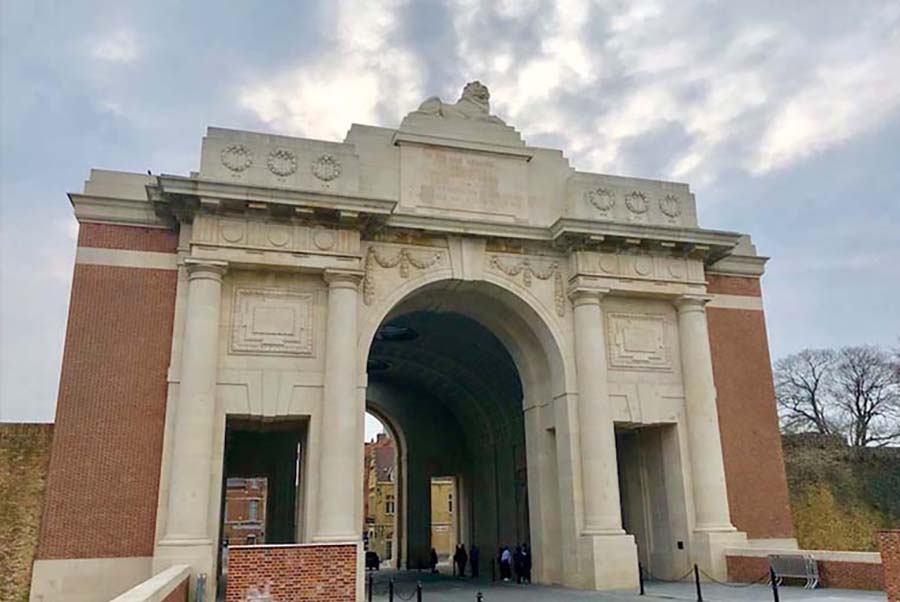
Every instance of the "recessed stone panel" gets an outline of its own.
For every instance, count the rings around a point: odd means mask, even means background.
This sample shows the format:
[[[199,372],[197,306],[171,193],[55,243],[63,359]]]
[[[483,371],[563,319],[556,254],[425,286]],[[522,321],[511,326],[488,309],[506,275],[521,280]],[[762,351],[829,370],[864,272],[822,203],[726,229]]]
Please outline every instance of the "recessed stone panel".
[[[609,345],[608,362],[610,368],[628,370],[671,371],[672,364],[666,341],[665,319],[662,315],[618,313],[608,313],[607,336]]]
[[[230,352],[236,354],[314,356],[313,312],[315,293],[276,289],[237,288],[235,292]]]

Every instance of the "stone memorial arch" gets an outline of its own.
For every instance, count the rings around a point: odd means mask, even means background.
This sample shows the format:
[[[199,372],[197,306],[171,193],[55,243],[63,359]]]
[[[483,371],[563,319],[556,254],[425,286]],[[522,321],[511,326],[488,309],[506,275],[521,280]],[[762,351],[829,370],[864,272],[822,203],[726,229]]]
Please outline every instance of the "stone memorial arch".
[[[452,475],[457,480],[458,540],[480,546],[486,563],[499,545],[531,544],[537,581],[593,590],[634,587],[639,559],[657,577],[676,577],[696,561],[708,574],[724,578],[726,549],[766,542],[793,545],[759,283],[765,264],[746,235],[699,228],[694,197],[687,185],[577,171],[559,150],[529,146],[517,131],[490,112],[488,88],[473,81],[454,104],[431,97],[393,128],[353,125],[342,143],[213,128],[204,137],[199,170],[186,175],[150,175],[94,170],[81,193],[70,195],[80,229],[45,515],[33,580],[33,598],[74,600],[86,590],[113,595],[173,565],[188,565],[194,587],[202,574],[210,601],[219,577],[229,481],[245,476],[267,479],[265,545],[235,548],[231,558],[252,568],[232,573],[228,588],[257,587],[267,577],[253,555],[270,554],[349,572],[347,596],[362,597],[363,449],[365,411],[379,415],[398,439],[398,552],[403,566],[415,567],[429,548],[429,478]]]

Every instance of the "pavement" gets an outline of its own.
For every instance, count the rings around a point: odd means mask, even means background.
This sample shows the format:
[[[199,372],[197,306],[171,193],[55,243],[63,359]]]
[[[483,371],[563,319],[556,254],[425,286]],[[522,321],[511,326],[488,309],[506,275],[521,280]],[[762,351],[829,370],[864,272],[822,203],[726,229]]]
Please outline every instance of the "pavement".
[[[595,592],[554,587],[465,579],[414,571],[380,571],[373,574],[374,590],[373,601],[383,602],[387,600],[387,583],[392,577],[395,581],[395,601],[415,600],[416,583],[421,581],[423,588],[423,602],[476,602],[478,592],[482,593],[483,602],[646,602],[653,600],[674,600],[697,601],[694,583],[674,583],[648,582],[645,587],[646,596],[641,596],[634,591]],[[779,589],[780,602],[808,601],[813,602],[886,602],[886,596],[882,592],[830,589],[804,590],[800,587],[782,585]],[[703,600],[707,602],[769,602],[773,600],[771,585],[730,586],[702,583]]]

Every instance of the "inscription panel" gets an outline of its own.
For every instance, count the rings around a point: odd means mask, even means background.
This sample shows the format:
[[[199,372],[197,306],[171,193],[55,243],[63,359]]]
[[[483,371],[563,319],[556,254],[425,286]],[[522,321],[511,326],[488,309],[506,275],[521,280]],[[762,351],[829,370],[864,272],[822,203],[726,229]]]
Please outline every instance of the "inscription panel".
[[[524,159],[486,153],[453,151],[429,147],[405,147],[401,148],[402,205],[430,210],[478,214],[482,217],[500,217],[507,221],[527,219],[527,165]]]
[[[607,318],[608,362],[610,368],[632,370],[671,371],[672,363],[666,342],[665,317],[658,315],[619,313],[609,313]]]
[[[314,293],[276,289],[236,288],[234,294],[232,328],[229,351],[233,354],[314,356],[313,310],[314,304]]]

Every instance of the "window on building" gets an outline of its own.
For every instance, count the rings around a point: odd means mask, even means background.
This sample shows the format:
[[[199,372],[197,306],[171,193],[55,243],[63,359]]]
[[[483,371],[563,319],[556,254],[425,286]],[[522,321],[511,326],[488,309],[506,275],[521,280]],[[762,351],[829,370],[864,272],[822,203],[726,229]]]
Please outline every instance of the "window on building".
[[[453,513],[453,496],[452,492],[448,494],[448,511],[449,513]]]
[[[254,522],[258,522],[259,502],[256,500],[251,500],[249,503],[249,507],[248,514],[249,512],[248,520]]]
[[[386,496],[385,509],[386,514],[391,515],[395,514],[395,506],[394,497],[391,493]]]

